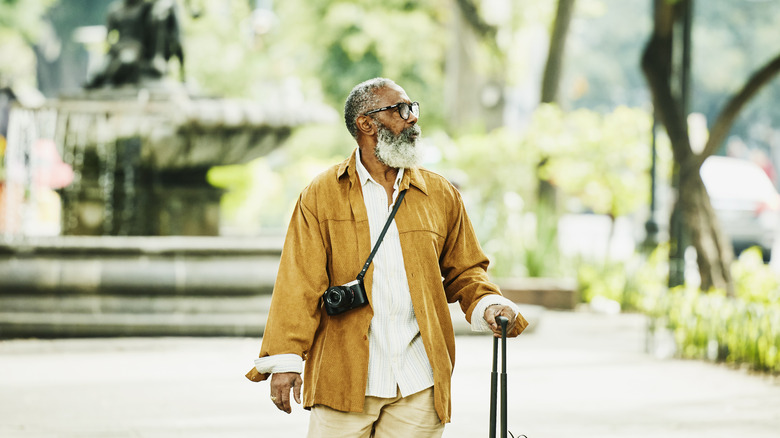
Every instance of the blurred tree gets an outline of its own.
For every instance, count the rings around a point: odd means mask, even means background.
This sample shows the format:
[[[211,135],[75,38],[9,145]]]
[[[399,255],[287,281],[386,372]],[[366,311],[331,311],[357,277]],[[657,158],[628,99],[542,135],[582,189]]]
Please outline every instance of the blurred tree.
[[[687,122],[687,110],[684,93],[679,92],[672,83],[674,39],[679,31],[677,24],[690,12],[692,0],[654,0],[654,28],[642,58],[642,67],[652,94],[655,109],[669,136],[679,175],[676,204],[690,233],[693,246],[697,251],[702,291],[714,287],[733,294],[733,285],[730,269],[732,254],[731,247],[720,228],[699,173],[702,162],[716,151],[723,142],[739,112],[751,97],[780,71],[780,54],[755,72],[741,88],[728,101],[713,124],[709,137],[702,151],[697,152],[692,149]]]
[[[591,212],[608,216],[611,224],[607,245],[609,249],[614,235],[615,219],[635,212],[648,203],[650,156],[645,153],[651,128],[651,119],[646,111],[619,106],[612,113],[602,114],[591,110],[581,109],[570,112],[563,112],[556,105],[546,104],[537,109],[526,141],[529,145],[539,142],[550,145],[548,162],[540,170],[542,176],[553,182],[557,188],[570,198],[574,198]],[[608,250],[604,259],[610,259]]]
[[[481,241],[495,264],[492,271],[501,276],[552,276],[564,274],[557,252],[556,232],[557,217],[536,202],[535,181],[538,169],[542,177],[551,181],[559,188],[562,198],[578,205],[581,209],[608,216],[611,220],[635,212],[646,204],[647,199],[639,194],[649,195],[649,174],[650,156],[645,152],[650,129],[650,116],[646,111],[621,107],[608,114],[582,109],[567,113],[554,104],[543,104],[536,110],[527,130],[522,134],[504,128],[482,135],[468,135],[456,139],[454,145],[443,142],[441,147],[451,152],[443,154],[445,170],[462,189],[465,198],[480,216],[473,222]],[[537,166],[541,155],[549,158],[540,170]]]
[[[37,42],[40,35],[50,29],[44,25],[42,18],[47,9],[53,4],[55,0],[0,0],[0,87],[12,85],[35,86],[35,56],[32,48]]]
[[[442,66],[446,39],[443,30],[448,13],[447,0],[429,0],[417,1],[395,0],[383,2],[368,1],[292,0],[274,3],[273,9],[251,8],[249,2],[226,2],[219,0],[203,0],[203,18],[189,23],[185,44],[189,49],[188,67],[206,93],[233,96],[246,96],[265,100],[279,98],[279,89],[289,89],[292,81],[309,99],[320,100],[340,109],[353,85],[373,77],[386,75],[405,87],[410,96],[420,101],[426,118],[426,126],[440,125],[441,121],[441,88],[432,85],[442,83]]]
[[[550,38],[548,54],[543,73],[541,87],[541,104],[557,103],[562,74],[567,35],[575,4],[575,0],[558,0]],[[558,208],[556,188],[541,170],[549,162],[549,157],[544,155],[537,166],[538,184],[538,198],[541,208],[550,209],[555,218]]]
[[[535,167],[539,159],[539,149],[532,147],[526,147],[522,136],[513,130],[500,128],[485,134],[464,135],[454,140],[438,139],[436,144],[445,151],[441,165],[445,174],[459,187],[471,212],[475,213],[473,224],[478,236],[491,260],[491,272],[498,276],[557,276],[559,266],[552,258],[547,256],[552,248],[548,240],[540,239],[536,229],[536,216],[527,212],[535,210]]]
[[[652,18],[647,12],[647,0],[579,0],[570,28],[564,70],[557,99],[564,108],[588,108],[603,112],[610,112],[617,106],[648,107],[649,94],[641,70],[635,60],[641,56],[644,38],[651,28]]]
[[[556,10],[552,23],[545,66],[541,83],[541,103],[556,103],[562,73],[566,39],[576,0],[557,0]],[[553,226],[549,228],[540,225],[558,222],[554,219],[558,214],[558,206],[556,190],[554,186],[541,170],[549,162],[549,156],[541,153],[536,168],[537,181],[533,184],[537,187],[536,204],[537,214],[546,218],[544,222],[538,221],[536,241],[543,241],[550,240],[549,248],[555,248],[557,239],[557,227]],[[496,53],[501,65],[503,74],[510,74],[506,70],[507,54],[500,51],[501,46],[497,40],[499,33],[496,28],[485,22],[479,14],[477,6],[470,0],[457,0],[460,11],[472,31],[476,34]],[[502,78],[500,81],[502,94],[506,78]],[[510,28],[520,25],[512,22]],[[504,50],[508,51],[512,49],[507,46]]]
[[[575,5],[575,0],[558,0],[555,18],[553,23],[547,59],[544,70],[541,88],[541,103],[553,103],[558,102],[558,92],[560,87],[567,36]]]
[[[691,110],[706,115],[710,130],[718,117],[720,110],[756,67],[765,63],[769,54],[780,52],[780,41],[777,37],[777,24],[780,20],[780,8],[777,1],[767,0],[719,1],[698,2],[694,12],[693,46],[696,54],[692,61]],[[776,104],[780,98],[780,80],[766,84],[740,111],[729,132],[729,136],[738,136],[751,147],[780,148],[780,141],[773,132],[780,123],[780,106]],[[722,143],[716,152],[728,152]]]
[[[589,108],[607,112],[622,104],[631,107],[646,106],[650,99],[646,81],[639,64],[632,60],[641,57],[647,35],[652,31],[652,15],[647,13],[648,0],[579,0],[572,20],[559,99],[564,108]],[[765,62],[768,54],[780,51],[780,41],[777,37],[776,25],[780,20],[780,8],[774,0],[708,0],[698,3],[694,10],[692,43],[690,111],[704,114],[710,127],[724,103],[756,66]],[[742,110],[729,134],[739,136],[750,145],[759,145],[765,148],[780,147],[780,136],[774,135],[772,127],[780,126],[780,106],[775,104],[780,98],[780,81],[775,81],[765,86]]]

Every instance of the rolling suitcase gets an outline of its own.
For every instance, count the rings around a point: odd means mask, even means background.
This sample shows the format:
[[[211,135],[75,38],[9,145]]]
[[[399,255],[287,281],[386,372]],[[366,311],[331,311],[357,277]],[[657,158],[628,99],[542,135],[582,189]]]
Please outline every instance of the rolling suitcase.
[[[508,321],[505,317],[500,316],[495,319],[501,326],[502,332],[501,341],[502,345],[501,349],[502,355],[501,390],[501,433],[500,438],[507,438],[508,433],[513,438],[515,438],[508,430],[507,425],[507,386],[506,363],[506,332]],[[497,365],[498,351],[498,338],[493,337],[493,359],[491,379],[490,429],[489,438],[496,438],[497,395],[498,379]],[[527,437],[526,435],[519,435],[516,438]]]

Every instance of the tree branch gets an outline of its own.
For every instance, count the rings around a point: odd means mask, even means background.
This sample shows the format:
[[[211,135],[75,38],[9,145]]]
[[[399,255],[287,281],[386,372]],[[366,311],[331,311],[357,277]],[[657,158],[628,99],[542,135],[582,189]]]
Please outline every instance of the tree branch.
[[[716,152],[717,148],[724,142],[729,133],[734,122],[742,109],[747,103],[759,90],[773,79],[780,71],[780,53],[777,56],[753,74],[740,91],[733,95],[712,125],[712,129],[704,149],[698,158],[701,162],[709,156]]]
[[[495,37],[497,33],[497,29],[493,26],[485,22],[480,16],[476,6],[471,0],[455,0],[463,16],[475,32],[484,38],[487,38],[495,42]]]

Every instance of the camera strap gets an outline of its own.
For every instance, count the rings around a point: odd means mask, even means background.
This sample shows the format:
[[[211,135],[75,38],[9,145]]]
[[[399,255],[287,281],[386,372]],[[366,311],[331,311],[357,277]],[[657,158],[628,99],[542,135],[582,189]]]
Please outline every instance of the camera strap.
[[[385,235],[397,211],[400,206],[401,202],[404,197],[407,190],[402,190],[397,198],[393,209],[385,224],[383,229],[378,238],[370,254],[361,271],[357,276],[357,280],[362,281],[379,247],[382,242]]]

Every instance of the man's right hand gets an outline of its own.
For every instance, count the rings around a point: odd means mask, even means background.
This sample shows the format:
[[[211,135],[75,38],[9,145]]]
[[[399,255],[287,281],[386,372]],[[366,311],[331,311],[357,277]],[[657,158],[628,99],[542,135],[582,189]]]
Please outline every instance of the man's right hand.
[[[272,373],[270,386],[271,392],[271,399],[278,409],[284,411],[289,414],[292,410],[290,400],[290,389],[292,389],[294,398],[297,403],[301,405],[301,395],[302,379],[299,373],[288,372],[290,373]]]

